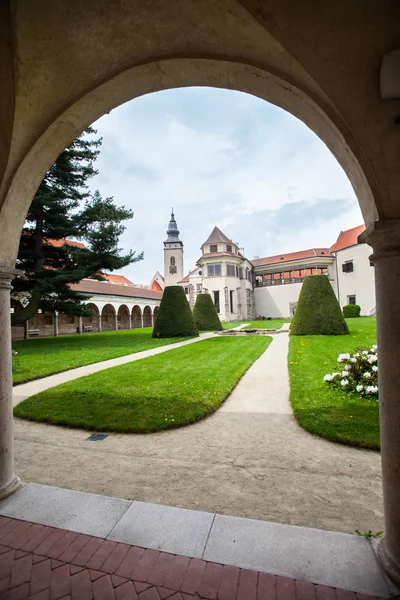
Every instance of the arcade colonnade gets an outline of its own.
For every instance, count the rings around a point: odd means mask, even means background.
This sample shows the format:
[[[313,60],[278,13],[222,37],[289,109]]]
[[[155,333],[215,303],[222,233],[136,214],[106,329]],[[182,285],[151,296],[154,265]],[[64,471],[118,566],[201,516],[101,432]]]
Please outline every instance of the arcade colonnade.
[[[91,299],[83,303],[94,313],[89,316],[79,317],[72,315],[55,312],[39,312],[23,326],[12,326],[12,340],[40,336],[55,336],[69,334],[118,330],[128,330],[136,328],[150,327],[154,326],[159,310],[159,302],[152,300],[144,301],[142,299],[135,302],[131,297],[123,301]],[[11,301],[11,310],[18,310],[16,300]]]
[[[367,228],[361,239],[372,247],[376,286],[383,479],[385,518],[385,536],[379,546],[383,567],[400,583],[400,379],[398,372],[400,361],[400,226],[400,86],[398,62],[400,55],[400,3],[389,0],[338,0],[329,3],[310,0],[156,0],[148,4],[137,0],[57,0],[6,0],[0,4],[0,66],[2,86],[0,106],[0,304],[0,495],[11,494],[20,485],[13,466],[11,374],[10,282],[14,276],[19,237],[31,199],[44,175],[61,151],[90,123],[125,102],[149,92],[185,86],[214,86],[250,93],[285,109],[306,123],[330,149],[345,171],[356,193]]]

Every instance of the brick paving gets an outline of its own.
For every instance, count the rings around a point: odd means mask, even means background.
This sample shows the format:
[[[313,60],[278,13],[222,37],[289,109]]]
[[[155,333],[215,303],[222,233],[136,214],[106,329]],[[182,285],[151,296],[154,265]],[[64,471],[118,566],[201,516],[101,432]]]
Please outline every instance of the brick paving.
[[[137,547],[6,517],[0,517],[0,600],[193,600],[197,599],[212,600],[376,600],[375,597],[313,584],[246,569],[239,568]]]

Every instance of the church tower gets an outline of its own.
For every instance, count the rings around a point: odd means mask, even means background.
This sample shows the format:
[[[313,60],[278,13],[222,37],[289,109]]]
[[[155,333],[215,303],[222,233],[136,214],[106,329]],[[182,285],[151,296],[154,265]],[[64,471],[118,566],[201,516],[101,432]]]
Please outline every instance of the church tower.
[[[172,208],[171,220],[170,220],[167,232],[168,237],[164,244],[164,270],[165,286],[175,285],[184,277],[183,262],[183,244],[179,238],[179,232]]]

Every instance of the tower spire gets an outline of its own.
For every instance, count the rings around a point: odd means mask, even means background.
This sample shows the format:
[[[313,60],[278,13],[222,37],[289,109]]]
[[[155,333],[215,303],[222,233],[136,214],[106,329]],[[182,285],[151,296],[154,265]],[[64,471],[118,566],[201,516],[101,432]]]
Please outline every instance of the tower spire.
[[[180,242],[179,236],[179,232],[176,221],[174,215],[173,209],[172,207],[171,218],[169,222],[167,233],[168,238],[167,238],[166,242]]]

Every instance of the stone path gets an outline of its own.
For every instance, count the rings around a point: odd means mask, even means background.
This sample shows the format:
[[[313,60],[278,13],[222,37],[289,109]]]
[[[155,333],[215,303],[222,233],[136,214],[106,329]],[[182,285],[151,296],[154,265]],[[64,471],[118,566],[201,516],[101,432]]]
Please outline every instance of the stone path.
[[[33,482],[127,499],[276,522],[353,533],[355,529],[376,531],[384,529],[382,501],[380,459],[379,453],[335,444],[307,433],[298,426],[291,413],[288,401],[287,333],[275,335],[266,353],[251,367],[225,404],[214,415],[196,424],[179,429],[145,435],[110,434],[103,442],[87,442],[89,432],[74,430],[20,420],[15,420],[16,471],[25,482]],[[72,371],[61,375],[69,378]]]
[[[148,600],[193,600],[197,599],[218,600],[373,600],[378,597],[356,593],[250,570],[129,545],[110,541],[100,538],[0,516],[0,596],[2,600]]]

